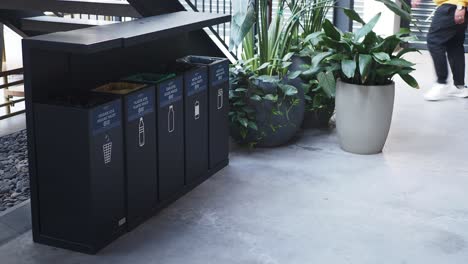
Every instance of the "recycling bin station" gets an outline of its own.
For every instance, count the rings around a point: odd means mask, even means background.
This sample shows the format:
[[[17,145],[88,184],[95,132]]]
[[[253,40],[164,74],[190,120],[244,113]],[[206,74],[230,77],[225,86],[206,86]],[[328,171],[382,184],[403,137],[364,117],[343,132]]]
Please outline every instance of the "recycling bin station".
[[[227,60],[216,58],[224,55],[203,29],[228,22],[231,15],[181,11],[180,3],[155,1],[153,7],[158,7],[157,15],[146,10],[141,13],[142,17],[129,21],[29,37],[22,40],[25,86],[25,96],[31,202],[32,235],[34,242],[91,254],[95,254],[124,233],[131,231],[149,217],[153,216],[212,176],[215,172],[228,165],[228,77]],[[196,57],[180,71],[173,68],[177,60],[189,54],[202,54],[214,57]]]
[[[130,230],[151,216],[157,205],[157,162],[156,139],[156,130],[155,93],[153,84],[149,86],[140,84],[121,82],[114,82],[99,87],[93,90],[94,92],[107,95],[113,97],[121,98],[123,113],[122,120],[124,136],[124,146],[126,190],[126,202],[127,214],[126,219]]]

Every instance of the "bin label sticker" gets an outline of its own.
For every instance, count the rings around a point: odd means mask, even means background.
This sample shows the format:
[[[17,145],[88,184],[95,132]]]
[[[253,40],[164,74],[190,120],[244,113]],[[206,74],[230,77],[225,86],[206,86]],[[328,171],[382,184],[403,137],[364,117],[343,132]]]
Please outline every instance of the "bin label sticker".
[[[178,77],[179,78],[172,79],[168,81],[161,83],[159,87],[159,99],[160,107],[162,108],[166,106],[182,99],[182,78]]]
[[[129,95],[127,99],[127,110],[128,114],[127,121],[130,122],[139,119],[144,116],[150,113],[154,112],[154,90],[150,88],[151,89],[146,89],[142,91],[134,93]]]
[[[211,85],[214,86],[222,83],[228,81],[229,77],[229,65],[226,61],[226,63],[219,63],[215,65],[213,65],[210,72],[211,76],[210,75],[211,81]]]
[[[186,91],[187,96],[191,96],[207,89],[207,75],[205,70],[204,69],[202,70],[194,71],[187,74],[185,79],[185,83]]]
[[[95,135],[99,134],[113,128],[121,126],[121,100],[116,100],[109,103],[98,107],[92,110],[91,125],[92,130],[92,134]]]

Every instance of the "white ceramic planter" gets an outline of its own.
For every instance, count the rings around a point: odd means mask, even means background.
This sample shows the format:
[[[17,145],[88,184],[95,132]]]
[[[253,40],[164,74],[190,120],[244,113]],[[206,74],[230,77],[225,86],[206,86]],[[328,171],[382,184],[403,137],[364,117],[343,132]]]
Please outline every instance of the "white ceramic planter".
[[[336,125],[341,148],[346,151],[357,154],[376,154],[381,152],[385,144],[391,125],[393,111],[395,92],[395,84],[379,86],[365,86],[350,84],[338,81],[336,93]]]

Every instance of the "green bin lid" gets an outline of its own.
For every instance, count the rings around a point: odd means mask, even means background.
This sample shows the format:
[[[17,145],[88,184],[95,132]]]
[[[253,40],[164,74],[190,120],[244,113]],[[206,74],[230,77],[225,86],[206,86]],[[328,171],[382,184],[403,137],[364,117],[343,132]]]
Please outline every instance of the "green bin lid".
[[[125,81],[141,83],[157,84],[162,82],[176,77],[175,73],[162,74],[148,73],[140,73],[124,78],[123,80]]]

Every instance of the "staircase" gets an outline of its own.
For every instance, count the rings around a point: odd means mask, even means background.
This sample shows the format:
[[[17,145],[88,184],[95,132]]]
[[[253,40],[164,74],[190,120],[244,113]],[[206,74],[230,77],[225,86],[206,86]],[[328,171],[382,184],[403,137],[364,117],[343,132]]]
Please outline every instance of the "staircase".
[[[231,14],[231,0],[183,0],[165,1],[143,0],[29,0],[0,0],[0,22],[6,25],[14,30],[23,37],[31,36],[60,31],[68,31],[88,27],[108,24],[131,20],[137,18],[184,10],[200,11],[205,12]],[[219,40],[219,44],[227,47],[230,24],[222,24],[211,28],[209,33],[211,37]]]
[[[0,0],[0,21],[14,30],[22,36],[31,36],[46,33],[71,30],[105,24],[109,23],[100,21],[117,21],[123,18],[137,18],[141,16],[128,2],[117,0],[43,0],[39,1],[35,0]]]

